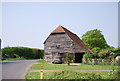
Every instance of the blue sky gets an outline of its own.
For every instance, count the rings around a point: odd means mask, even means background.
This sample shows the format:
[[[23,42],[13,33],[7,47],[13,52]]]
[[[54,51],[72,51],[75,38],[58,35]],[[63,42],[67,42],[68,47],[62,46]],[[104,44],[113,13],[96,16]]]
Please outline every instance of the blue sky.
[[[118,47],[118,7],[117,2],[30,2],[32,3],[26,2],[27,3],[23,2],[19,3],[15,2],[6,2],[2,4],[2,19],[3,23],[2,33],[3,46],[1,47],[12,46],[21,46],[37,48],[42,48],[44,47],[43,43],[44,41],[53,30],[59,25],[61,25],[65,27],[71,31],[76,34],[81,38],[84,33],[88,31],[93,29],[97,29],[101,30],[107,42],[110,46]]]

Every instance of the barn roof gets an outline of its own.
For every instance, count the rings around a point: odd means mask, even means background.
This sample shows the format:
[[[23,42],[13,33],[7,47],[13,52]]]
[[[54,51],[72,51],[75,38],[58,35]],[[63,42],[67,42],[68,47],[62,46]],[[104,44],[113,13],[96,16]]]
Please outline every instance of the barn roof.
[[[84,43],[78,36],[67,29],[60,25],[55,29],[55,30],[51,32],[51,34],[56,33],[66,33],[76,44],[81,46],[89,52],[92,53],[94,52],[84,44]]]

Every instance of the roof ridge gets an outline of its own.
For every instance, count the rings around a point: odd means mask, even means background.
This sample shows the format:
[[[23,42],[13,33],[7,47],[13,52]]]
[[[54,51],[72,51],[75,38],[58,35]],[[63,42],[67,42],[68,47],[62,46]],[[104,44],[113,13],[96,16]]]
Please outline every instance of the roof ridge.
[[[51,32],[52,33],[60,33],[65,32],[65,31],[63,26],[59,25],[56,29]]]
[[[57,26],[60,27],[61,27],[62,30],[65,31],[64,29],[66,29],[61,25]]]

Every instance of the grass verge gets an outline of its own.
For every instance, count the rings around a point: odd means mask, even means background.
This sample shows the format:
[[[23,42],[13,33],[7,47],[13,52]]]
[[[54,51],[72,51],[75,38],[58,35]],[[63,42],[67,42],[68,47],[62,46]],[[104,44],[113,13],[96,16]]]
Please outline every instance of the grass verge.
[[[76,65],[72,65],[68,66],[67,64],[36,64],[32,65],[31,69],[34,70],[39,70],[41,65],[42,65],[44,70],[111,70],[115,68],[117,66],[109,65],[90,65],[84,64]]]
[[[45,63],[47,62],[43,59],[39,60],[37,62],[41,63]]]
[[[43,74],[43,78],[46,79],[111,79],[111,77],[109,75],[110,72],[101,71],[97,72],[91,72],[93,71],[89,72],[82,72],[68,71],[62,71],[58,72],[47,72]],[[25,77],[27,79],[40,79],[40,72],[30,72],[32,73],[28,73]]]
[[[32,59],[20,58],[7,58],[3,60],[0,60],[1,61],[10,61],[21,60],[32,60]]]

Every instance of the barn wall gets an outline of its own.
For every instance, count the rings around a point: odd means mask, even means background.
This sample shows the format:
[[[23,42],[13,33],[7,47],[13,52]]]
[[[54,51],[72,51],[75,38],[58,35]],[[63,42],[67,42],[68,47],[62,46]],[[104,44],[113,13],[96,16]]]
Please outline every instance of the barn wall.
[[[74,44],[72,48],[75,54],[76,53],[82,53],[86,51],[81,47],[81,46],[74,43]]]
[[[67,34],[53,34],[55,35],[50,35],[46,41],[44,45],[45,52],[44,50],[45,55],[58,55],[58,53],[65,54],[63,53],[71,52],[72,54],[73,51],[72,46],[73,40],[71,40]]]
[[[79,45],[79,47],[67,34],[63,33],[65,34],[61,33],[63,34],[56,34],[50,35],[47,39],[44,44],[44,54],[45,58],[48,57],[53,58],[53,56],[58,56],[59,55],[65,57],[65,54],[68,53],[79,53],[84,52],[83,48]]]

